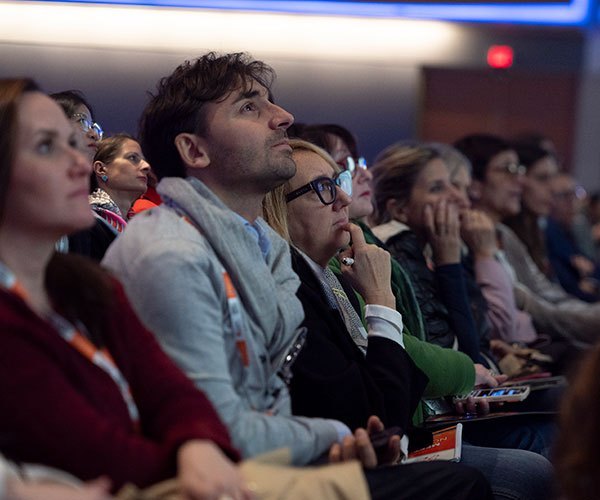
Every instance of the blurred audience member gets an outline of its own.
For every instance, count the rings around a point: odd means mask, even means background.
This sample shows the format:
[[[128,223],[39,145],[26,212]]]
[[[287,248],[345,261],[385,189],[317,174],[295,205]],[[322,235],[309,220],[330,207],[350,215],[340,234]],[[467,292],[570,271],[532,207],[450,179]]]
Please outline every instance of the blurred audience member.
[[[50,95],[63,109],[69,120],[76,125],[78,144],[81,149],[91,162],[97,150],[98,143],[103,137],[103,129],[98,123],[94,121],[93,109],[81,91],[75,90],[68,90],[56,93]]]
[[[101,141],[95,156],[93,164],[94,176],[92,180],[92,187],[96,186],[90,196],[89,200],[93,210],[100,218],[113,228],[116,234],[122,232],[127,224],[128,214],[135,200],[146,192],[150,167],[143,154],[139,143],[128,134],[117,134]]]
[[[578,186],[577,190],[578,204],[578,213],[575,215],[572,226],[572,232],[576,244],[582,253],[589,259],[597,263],[599,260],[596,249],[596,244],[593,225],[590,220],[590,213],[591,197],[582,186]]]
[[[584,255],[577,243],[573,230],[576,217],[580,212],[581,206],[578,197],[576,182],[571,175],[564,173],[559,173],[551,181],[552,208],[545,229],[546,245],[551,271],[566,292],[588,302],[597,302],[600,298],[600,269],[594,261]]]
[[[523,132],[512,137],[510,142],[514,145],[516,149],[527,148],[541,149],[548,155],[557,158],[557,149],[553,140],[546,135],[540,132]]]
[[[486,333],[481,331],[485,326],[482,316],[484,313],[490,325],[489,336],[494,339],[492,349],[499,358],[512,351],[509,345],[515,342],[526,343],[533,342],[537,337],[531,318],[528,314],[517,309],[511,278],[502,263],[502,255],[499,249],[494,225],[490,218],[482,211],[472,209],[469,195],[469,191],[472,181],[472,170],[470,162],[460,151],[449,145],[436,143],[432,146],[438,151],[449,169],[451,182],[459,194],[462,209],[461,218],[461,237],[465,243],[462,262],[465,268],[467,288],[471,302],[471,307],[481,336]]]
[[[94,121],[93,108],[81,91],[75,90],[68,90],[50,95],[61,107],[73,125],[75,130],[78,146],[91,164],[99,143],[103,136],[102,127]],[[114,238],[114,232],[98,219],[93,227],[84,231],[61,237],[57,245],[57,250],[64,252],[70,252],[85,255],[99,261],[107,248]]]
[[[544,149],[534,145],[514,145],[520,162],[525,168],[525,174],[522,178],[522,187],[521,210],[516,214],[505,217],[503,221],[519,238],[526,246],[531,257],[539,269],[548,275],[550,273],[550,269],[542,226],[549,215],[552,205],[551,183],[558,173],[558,165],[554,156]]]
[[[579,246],[586,256],[597,263],[600,262],[600,192],[594,192],[588,196],[583,213],[579,214],[576,218],[574,229],[575,238]]]
[[[557,469],[557,476],[561,486],[562,499],[567,500],[597,500],[600,496],[600,464],[598,460],[598,450],[600,446],[600,400],[598,396],[600,392],[600,344],[589,351],[581,362],[562,403],[560,421],[560,431],[555,452],[555,461]]]
[[[305,125],[294,135],[320,147],[329,153],[336,163],[343,167],[347,158],[358,159],[358,151],[357,142],[353,134],[343,126],[335,124],[314,124],[310,125]]]
[[[137,199],[134,202],[128,215],[130,218],[139,213],[159,205],[162,203],[160,196],[156,190],[158,180],[151,168],[148,172],[148,186],[146,192]]]
[[[373,218],[376,225],[373,229],[374,234],[385,243],[390,252],[410,274],[427,328],[427,340],[443,347],[451,347],[456,344],[458,349],[470,356],[475,363],[484,362],[480,352],[480,341],[470,309],[460,258],[461,247],[459,213],[459,195],[451,183],[448,169],[437,151],[430,147],[397,143],[387,148],[377,156],[376,164],[372,167],[374,196],[376,210]],[[426,256],[424,252],[427,245],[432,249]]]
[[[509,143],[498,137],[484,134],[473,134],[458,141],[455,145],[471,162],[473,169],[473,180],[469,193],[475,207],[485,211],[493,221],[498,232],[500,246],[506,258],[507,268],[514,280],[515,292],[518,307],[530,314],[533,319],[535,328],[538,333],[547,335],[560,344],[582,341],[589,342],[597,338],[600,325],[600,308],[591,308],[585,303],[570,296],[559,286],[550,282],[534,263],[525,246],[510,228],[502,223],[503,219],[518,214],[521,209],[521,198],[526,170],[520,163],[516,152]],[[563,358],[558,351],[556,360]],[[532,209],[539,204],[530,203]]]

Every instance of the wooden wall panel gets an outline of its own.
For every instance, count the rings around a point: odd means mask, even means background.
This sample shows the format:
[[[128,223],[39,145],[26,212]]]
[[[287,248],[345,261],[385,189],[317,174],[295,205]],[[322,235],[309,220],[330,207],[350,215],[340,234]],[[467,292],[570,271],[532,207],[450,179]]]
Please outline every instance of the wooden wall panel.
[[[578,77],[570,73],[547,73],[505,70],[474,69],[423,68],[422,72],[421,91],[421,103],[418,128],[420,139],[447,142],[452,142],[464,135],[477,132],[485,132],[508,137],[527,132],[539,132],[553,140],[566,167],[570,168],[573,152],[575,115],[577,99]]]

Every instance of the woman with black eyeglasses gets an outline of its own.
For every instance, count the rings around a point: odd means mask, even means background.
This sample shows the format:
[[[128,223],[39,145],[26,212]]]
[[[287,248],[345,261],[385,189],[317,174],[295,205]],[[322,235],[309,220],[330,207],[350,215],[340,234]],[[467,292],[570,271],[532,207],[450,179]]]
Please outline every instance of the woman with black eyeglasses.
[[[306,311],[304,324],[308,329],[306,344],[293,367],[294,376],[291,385],[293,411],[299,414],[340,419],[352,428],[363,426],[368,416],[374,414],[406,429],[426,382],[426,378],[408,357],[403,348],[401,315],[395,310],[395,298],[390,290],[390,255],[380,248],[365,243],[360,229],[349,222],[348,206],[352,200],[352,178],[350,172],[341,169],[324,150],[308,142],[292,139],[293,157],[297,165],[297,174],[282,187],[269,194],[265,203],[265,219],[292,243],[292,264],[302,282],[298,295]],[[367,304],[366,329],[354,308],[354,294],[349,283],[361,292]],[[340,283],[327,266],[335,255],[339,255],[345,267],[344,277],[350,281]],[[386,400],[386,392],[377,387],[383,371],[392,375],[385,385],[393,386],[394,404]],[[352,236],[353,246],[349,247]]]

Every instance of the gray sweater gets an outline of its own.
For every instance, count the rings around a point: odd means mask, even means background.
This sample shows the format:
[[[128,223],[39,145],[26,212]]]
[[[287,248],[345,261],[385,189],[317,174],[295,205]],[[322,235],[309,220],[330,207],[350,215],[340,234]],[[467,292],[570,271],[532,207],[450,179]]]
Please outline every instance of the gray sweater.
[[[294,464],[305,464],[320,456],[338,439],[336,426],[328,420],[292,416],[288,389],[277,373],[297,335],[297,329],[303,318],[302,306],[295,296],[300,281],[292,270],[288,245],[261,218],[257,222],[267,234],[272,244],[266,262],[256,241],[243,226],[243,221],[220,201],[203,183],[196,179],[165,178],[157,188],[165,204],[136,216],[108,251],[103,262],[122,282],[135,309],[148,328],[155,334],[165,350],[212,402],[230,432],[234,444],[245,458],[281,447],[290,447]],[[224,269],[230,275],[241,304],[242,337],[247,346],[248,364],[244,366],[234,335],[223,275]],[[181,217],[173,206],[188,215],[193,225]]]

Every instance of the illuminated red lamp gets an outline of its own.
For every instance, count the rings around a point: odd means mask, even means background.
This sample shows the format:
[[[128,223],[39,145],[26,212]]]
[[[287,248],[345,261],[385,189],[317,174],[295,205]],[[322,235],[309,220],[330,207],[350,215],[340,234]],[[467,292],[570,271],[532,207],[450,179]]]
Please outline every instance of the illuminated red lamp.
[[[498,69],[503,69],[510,68],[513,63],[513,57],[514,55],[512,47],[507,45],[494,45],[489,47],[487,54],[487,62],[490,67]]]

